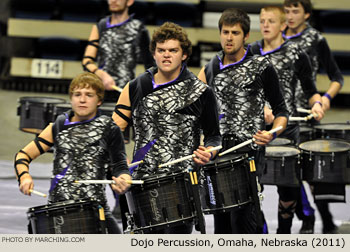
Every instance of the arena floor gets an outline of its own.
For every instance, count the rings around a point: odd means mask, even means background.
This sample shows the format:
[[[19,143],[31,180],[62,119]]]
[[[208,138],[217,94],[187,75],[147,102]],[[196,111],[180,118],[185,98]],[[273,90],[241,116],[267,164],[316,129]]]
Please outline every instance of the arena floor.
[[[31,93],[12,91],[0,90],[0,121],[1,125],[0,136],[1,141],[0,150],[0,234],[22,234],[27,233],[27,214],[28,208],[46,204],[46,199],[35,195],[30,197],[22,195],[18,189],[18,184],[14,176],[13,163],[14,154],[21,148],[34,138],[35,134],[25,133],[19,130],[19,116],[17,116],[18,99],[21,97],[32,96],[57,97],[68,100],[68,96],[64,95],[35,93]],[[30,168],[34,178],[35,186],[35,190],[43,192],[47,192],[49,187],[49,178],[51,174],[52,166],[52,153],[47,153],[33,162]],[[278,196],[275,186],[265,186],[264,194],[263,209],[267,220],[270,233],[275,233],[277,226],[277,202]],[[350,216],[349,212],[350,206],[350,186],[346,186],[346,195],[347,203],[333,203],[330,206],[335,222],[339,227],[341,233],[350,233]],[[335,122],[343,122],[350,121],[350,108],[335,108],[327,112],[326,116],[322,122],[326,123]],[[206,227],[208,235],[213,233],[213,221],[211,215],[206,215]],[[316,213],[315,233],[322,233],[322,224],[318,213]],[[297,234],[301,226],[301,222],[296,218],[294,218],[292,232]],[[111,191],[107,189],[109,203],[112,207],[114,203]],[[128,154],[131,155],[133,143],[126,145]],[[314,206],[309,191],[308,186],[306,186],[307,191],[312,205]],[[199,233],[195,230],[194,233]]]

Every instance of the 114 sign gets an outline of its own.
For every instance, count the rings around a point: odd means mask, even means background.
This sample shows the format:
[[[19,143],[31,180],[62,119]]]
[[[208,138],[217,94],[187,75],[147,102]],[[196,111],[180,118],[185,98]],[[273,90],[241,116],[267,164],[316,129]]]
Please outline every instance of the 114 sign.
[[[61,60],[56,60],[38,59],[34,59],[32,60],[31,69],[31,75],[32,77],[43,78],[60,78],[62,77],[63,65],[63,61]]]

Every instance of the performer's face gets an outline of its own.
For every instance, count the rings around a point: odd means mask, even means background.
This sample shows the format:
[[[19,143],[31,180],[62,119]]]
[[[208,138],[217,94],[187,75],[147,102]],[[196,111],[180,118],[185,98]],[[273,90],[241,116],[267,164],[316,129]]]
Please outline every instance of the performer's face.
[[[224,51],[225,55],[234,55],[238,53],[239,51],[244,49],[244,43],[247,36],[245,38],[242,28],[240,24],[230,25],[223,24],[220,34],[220,39],[222,48]]]
[[[276,39],[280,36],[282,36],[282,31],[286,28],[286,24],[281,20],[281,14],[277,11],[267,11],[263,9],[262,10],[260,14],[260,31],[265,41],[272,41]]]
[[[91,119],[95,116],[97,111],[97,107],[101,104],[95,90],[90,87],[88,88],[76,88],[73,92],[71,98],[72,109],[74,113],[73,121],[83,121]]]
[[[128,5],[129,0],[108,0],[109,7],[109,11],[112,13],[121,13],[125,11],[131,4]]]
[[[180,70],[182,65],[182,61],[186,59],[187,55],[184,55],[179,41],[174,39],[169,39],[171,40],[167,40],[163,43],[157,43],[156,46],[155,51],[153,56],[159,70],[165,73],[172,73]]]
[[[287,21],[288,28],[293,29],[297,29],[300,27],[304,26],[306,21],[309,18],[310,14],[305,12],[303,7],[299,2],[297,7],[293,6],[285,6],[284,9]]]

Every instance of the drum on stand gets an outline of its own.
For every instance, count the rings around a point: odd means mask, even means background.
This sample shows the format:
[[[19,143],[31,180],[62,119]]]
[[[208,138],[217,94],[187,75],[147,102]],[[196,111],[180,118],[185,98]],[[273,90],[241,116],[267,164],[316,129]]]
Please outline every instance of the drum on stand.
[[[93,201],[65,201],[29,208],[27,215],[31,225],[34,234],[101,234],[106,233],[106,226],[104,218],[104,210],[97,202]]]
[[[300,151],[294,147],[280,146],[266,146],[265,163],[265,168],[262,175],[261,180],[262,184],[283,186],[294,187],[300,186]]]
[[[60,114],[67,112],[70,110],[71,110],[71,104],[69,103],[63,103],[61,104],[55,104],[53,108],[51,119],[51,122],[55,122],[55,121]]]
[[[316,137],[318,138],[327,139],[332,138],[344,140],[350,142],[350,124],[344,123],[330,123],[328,124],[324,124],[316,125],[314,126],[315,132]]]
[[[149,231],[162,229],[166,227],[171,227],[186,223],[194,222],[195,214],[194,207],[191,200],[190,201],[191,196],[189,188],[190,184],[187,177],[186,178],[187,173],[178,173],[174,174],[161,176],[154,176],[144,179],[144,183],[141,185],[132,185],[126,195],[129,210],[134,222],[134,233],[141,233]]]
[[[229,154],[217,158],[202,167],[204,174],[204,178],[203,187],[201,193],[201,202],[204,214],[210,214],[224,212],[240,206],[244,205],[253,201],[251,187],[250,189],[249,170],[249,164],[246,154]]]
[[[25,132],[37,134],[40,134],[43,129],[51,122],[51,116],[54,104],[65,103],[65,99],[46,97],[21,97],[19,100],[20,105],[17,109],[17,113],[20,117],[20,124],[19,129]]]
[[[114,106],[108,106],[104,104],[106,103],[102,104],[99,108],[100,112],[101,110],[101,115],[105,115],[109,117],[111,117],[114,111]]]
[[[302,174],[303,179],[309,182],[339,183],[350,183],[350,144],[344,141],[333,139],[315,140],[305,142],[299,145],[301,152],[301,160],[303,169]]]

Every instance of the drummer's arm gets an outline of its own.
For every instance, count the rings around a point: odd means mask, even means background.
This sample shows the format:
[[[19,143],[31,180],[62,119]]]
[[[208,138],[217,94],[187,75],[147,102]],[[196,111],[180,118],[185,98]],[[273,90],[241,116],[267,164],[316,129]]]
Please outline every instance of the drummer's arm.
[[[131,104],[129,94],[129,82],[124,88],[120,95],[114,111],[112,117],[114,121],[119,127],[123,132],[125,129],[131,121]]]
[[[19,188],[22,193],[26,195],[30,195],[30,189],[33,189],[34,185],[33,180],[29,172],[29,165],[31,161],[35,159],[42,154],[48,151],[53,144],[52,129],[52,124],[50,123],[34,141],[32,141],[21,150],[15,155],[15,167],[16,177],[19,183]]]

